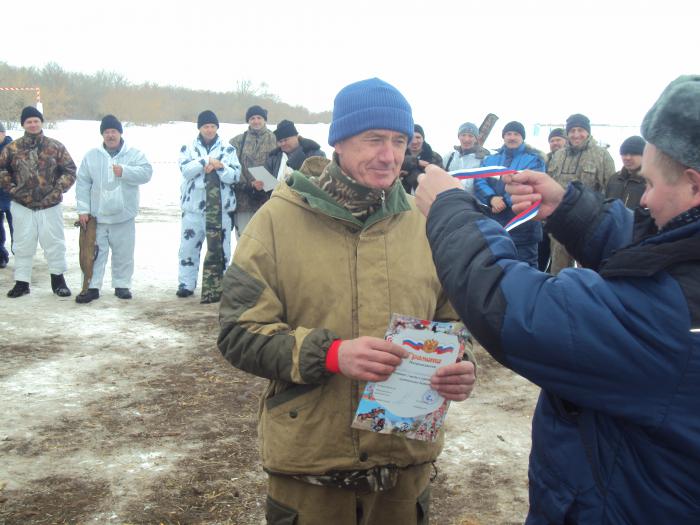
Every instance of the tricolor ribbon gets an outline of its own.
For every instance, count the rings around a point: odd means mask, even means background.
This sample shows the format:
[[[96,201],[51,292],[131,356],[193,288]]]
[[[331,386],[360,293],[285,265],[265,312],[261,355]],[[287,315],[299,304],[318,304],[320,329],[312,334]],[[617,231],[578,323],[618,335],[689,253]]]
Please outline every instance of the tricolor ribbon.
[[[516,174],[519,171],[501,166],[489,166],[485,167],[449,171],[449,174],[460,180],[488,178],[491,177],[500,177],[504,175]],[[511,219],[504,227],[507,232],[526,222],[534,218],[538,213],[541,202],[539,199],[528,208]]]

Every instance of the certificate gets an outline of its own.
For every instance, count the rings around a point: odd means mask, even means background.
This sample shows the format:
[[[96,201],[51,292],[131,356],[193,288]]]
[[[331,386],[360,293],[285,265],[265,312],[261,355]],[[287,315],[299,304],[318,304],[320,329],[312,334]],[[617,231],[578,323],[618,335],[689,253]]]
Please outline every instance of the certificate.
[[[264,183],[263,191],[270,191],[274,189],[279,182],[265,167],[261,166],[254,167],[248,168],[250,174],[255,180],[260,181]]]
[[[403,346],[409,354],[386,381],[377,383],[368,382],[363,393],[352,427],[382,433],[398,433],[408,438],[431,441],[436,439],[450,403],[430,387],[430,379],[437,369],[457,361],[458,357],[463,354],[469,335],[462,323],[444,323],[425,320],[394,314],[386,334],[386,339]]]

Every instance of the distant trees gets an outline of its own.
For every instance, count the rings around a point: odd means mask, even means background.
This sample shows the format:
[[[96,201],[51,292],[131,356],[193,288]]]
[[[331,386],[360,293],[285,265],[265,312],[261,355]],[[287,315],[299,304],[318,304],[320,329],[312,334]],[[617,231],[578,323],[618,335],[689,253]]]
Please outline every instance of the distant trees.
[[[275,122],[286,119],[299,123],[331,122],[331,111],[314,113],[301,106],[292,106],[280,101],[278,97],[267,92],[267,85],[263,82],[257,87],[249,80],[239,81],[233,91],[223,93],[208,91],[198,91],[172,86],[161,86],[151,83],[135,85],[118,73],[103,71],[90,75],[64,71],[57,63],[50,63],[41,68],[15,67],[0,61],[0,87],[40,87],[46,120],[63,120],[67,119],[98,120],[107,113],[115,113],[121,120],[144,124],[156,124],[171,121],[196,121],[197,114],[204,109],[214,110],[221,122],[242,123],[247,108],[256,103],[268,109]],[[22,108],[35,102],[35,93],[31,91],[0,91],[0,121],[17,121]]]

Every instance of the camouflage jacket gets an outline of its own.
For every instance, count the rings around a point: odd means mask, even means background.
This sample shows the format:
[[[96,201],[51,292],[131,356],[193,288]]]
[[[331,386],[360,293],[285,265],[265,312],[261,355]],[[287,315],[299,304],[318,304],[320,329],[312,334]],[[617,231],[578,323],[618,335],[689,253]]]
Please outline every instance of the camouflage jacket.
[[[547,166],[547,173],[565,188],[574,180],[579,180],[586,186],[600,193],[604,193],[608,182],[615,172],[614,161],[607,150],[597,145],[590,135],[587,140],[579,147],[574,147],[569,144],[565,147],[555,152]]]
[[[68,191],[76,180],[76,166],[64,145],[54,139],[47,137],[42,132],[36,135],[25,134],[24,136],[5,147],[0,156],[0,186],[8,193],[15,202],[31,209],[47,209],[62,202],[62,194]]]
[[[265,191],[257,191],[250,185],[254,179],[248,172],[249,167],[264,166],[268,156],[277,146],[275,136],[266,126],[262,130],[253,130],[249,128],[245,133],[238,135],[230,140],[230,144],[235,147],[242,169],[240,179],[234,186],[237,203],[236,211],[255,211],[270,197]],[[245,141],[242,149],[241,146],[245,136]]]

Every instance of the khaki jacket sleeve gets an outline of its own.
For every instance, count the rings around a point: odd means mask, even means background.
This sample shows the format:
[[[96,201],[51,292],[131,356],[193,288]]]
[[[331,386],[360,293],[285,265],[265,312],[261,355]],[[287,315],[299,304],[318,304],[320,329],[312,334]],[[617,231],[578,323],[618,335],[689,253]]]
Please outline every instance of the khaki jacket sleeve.
[[[264,214],[248,225],[236,248],[234,259],[224,278],[220,315],[220,332],[217,343],[224,357],[235,367],[261,377],[301,384],[319,384],[327,381],[333,375],[326,370],[325,362],[328,349],[337,336],[327,329],[307,327],[290,327],[284,317],[285,307],[278,292],[278,270],[275,255],[259,233],[264,230],[263,224],[271,219]]]

